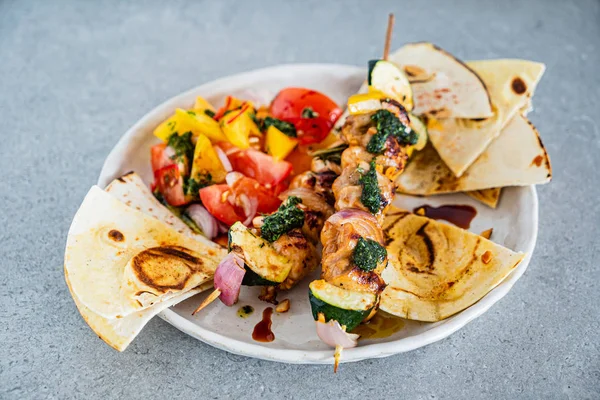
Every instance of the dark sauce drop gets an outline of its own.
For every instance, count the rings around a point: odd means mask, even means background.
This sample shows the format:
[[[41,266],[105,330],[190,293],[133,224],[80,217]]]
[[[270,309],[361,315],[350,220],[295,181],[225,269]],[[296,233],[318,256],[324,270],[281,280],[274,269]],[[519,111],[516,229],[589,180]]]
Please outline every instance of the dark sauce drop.
[[[275,338],[275,336],[271,330],[272,323],[271,318],[273,311],[273,307],[267,307],[263,312],[263,317],[261,321],[256,325],[252,334],[252,338],[256,341],[263,342],[272,342]]]
[[[418,215],[425,216],[432,219],[439,220],[444,220],[464,229],[468,229],[472,221],[475,217],[477,213],[476,209],[474,207],[467,205],[443,205],[439,207],[435,207],[427,205],[423,205],[414,209],[413,212]]]

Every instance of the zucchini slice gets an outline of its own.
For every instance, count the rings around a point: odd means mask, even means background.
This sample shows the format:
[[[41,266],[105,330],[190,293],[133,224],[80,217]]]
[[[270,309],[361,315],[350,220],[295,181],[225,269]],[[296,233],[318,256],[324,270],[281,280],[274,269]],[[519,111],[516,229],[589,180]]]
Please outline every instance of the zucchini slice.
[[[346,326],[346,331],[351,331],[358,325],[368,316],[375,305],[378,297],[373,293],[352,291],[335,286],[323,280],[315,280],[309,286],[309,299],[314,319],[317,320],[319,313],[323,313],[327,322],[332,319],[338,321],[341,325]]]
[[[413,92],[409,81],[406,75],[394,64],[388,61],[382,60],[373,60],[369,62],[369,76],[368,78],[370,90],[376,90],[381,92],[393,99],[399,102],[409,111],[413,109]]]
[[[414,149],[418,151],[423,149],[427,143],[428,139],[428,133],[426,125],[416,116],[412,114],[409,114],[411,129],[417,133],[419,137],[417,142],[414,146]]]
[[[266,279],[262,277],[255,272],[246,264],[245,265],[246,274],[245,272],[242,282],[242,285],[247,286],[277,286],[280,282],[274,282]]]
[[[229,249],[238,253],[245,261],[246,267],[258,276],[245,278],[248,282],[257,281],[257,277],[262,279],[270,283],[268,285],[276,285],[284,281],[287,277],[291,269],[291,264],[287,258],[277,252],[273,246],[265,240],[255,235],[240,222],[236,222],[229,230]]]

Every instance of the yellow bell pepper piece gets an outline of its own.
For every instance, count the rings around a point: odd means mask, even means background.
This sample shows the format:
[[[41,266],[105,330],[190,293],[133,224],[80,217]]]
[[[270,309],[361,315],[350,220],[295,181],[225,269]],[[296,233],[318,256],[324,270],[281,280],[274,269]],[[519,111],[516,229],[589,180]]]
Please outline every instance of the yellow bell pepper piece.
[[[190,177],[201,184],[218,183],[224,182],[227,173],[215,150],[207,136],[203,134],[198,134],[196,142]]]
[[[274,126],[271,125],[267,130],[266,137],[266,150],[275,160],[279,161],[285,159],[293,150],[297,146],[298,142],[297,140],[286,135]]]
[[[154,131],[154,135],[166,143],[171,135],[175,133],[180,131],[181,125],[177,116],[175,114],[169,118],[161,123]]]
[[[348,110],[351,115],[366,113],[372,112],[382,108],[381,103],[381,99],[386,97],[383,93],[377,91],[373,91],[373,92],[357,94],[351,96],[348,100]]]
[[[215,113],[215,109],[207,100],[200,96],[199,95],[196,99],[195,104],[193,108],[194,110],[199,111],[209,110]]]
[[[226,115],[220,120],[222,129],[229,142],[241,149],[246,149],[250,147],[249,135],[259,136],[261,133],[258,127],[250,116],[253,110],[252,104],[248,102],[243,105],[241,109],[230,113]]]
[[[212,118],[202,112],[198,112],[193,110],[187,111],[180,108],[176,109],[176,114],[182,126],[186,127],[192,132],[194,136],[199,136],[200,134],[204,134],[213,141],[226,141],[227,139],[220,128],[219,123]]]

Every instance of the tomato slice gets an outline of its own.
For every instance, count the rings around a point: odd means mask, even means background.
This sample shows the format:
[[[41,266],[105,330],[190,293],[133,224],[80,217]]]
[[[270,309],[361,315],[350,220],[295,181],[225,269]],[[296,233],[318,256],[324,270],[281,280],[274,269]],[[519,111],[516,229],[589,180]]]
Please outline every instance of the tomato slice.
[[[255,198],[258,205],[256,210],[260,213],[271,213],[277,210],[281,203],[273,189],[270,190],[261,185],[257,180],[246,177],[242,177],[233,183],[231,188],[236,198],[243,194],[244,194],[250,198]]]
[[[153,172],[155,173],[159,170],[165,167],[175,164],[175,162],[167,156],[165,150],[167,146],[164,142],[156,145],[151,148],[151,163]]]
[[[296,127],[297,133],[297,138],[300,144],[308,145],[322,142],[326,138],[333,128],[334,124],[324,118],[319,117],[315,118],[291,118],[287,120]]]
[[[287,88],[280,91],[270,105],[270,113],[276,118],[281,119],[294,124],[298,132],[298,139],[301,144],[308,144],[317,143],[323,140],[331,130],[342,112],[335,102],[322,93],[312,90],[304,88]],[[313,117],[306,117],[309,115]]]
[[[290,175],[292,168],[292,164],[286,161],[277,161],[269,155],[257,150],[252,149],[248,149],[243,151],[234,152],[227,155],[232,165],[233,170],[242,173],[248,177],[255,179],[261,184],[269,187],[273,187],[277,185]]]
[[[244,212],[241,208],[233,206],[230,202],[223,198],[225,192],[231,190],[227,184],[217,184],[219,185],[214,185],[203,188],[199,191],[201,201],[206,209],[218,220],[228,225],[232,225],[236,222],[245,220]]]
[[[156,186],[165,199],[170,205],[179,206],[186,204],[188,201],[184,193],[183,186],[183,179],[180,173],[178,166],[173,164],[157,170],[155,173]]]

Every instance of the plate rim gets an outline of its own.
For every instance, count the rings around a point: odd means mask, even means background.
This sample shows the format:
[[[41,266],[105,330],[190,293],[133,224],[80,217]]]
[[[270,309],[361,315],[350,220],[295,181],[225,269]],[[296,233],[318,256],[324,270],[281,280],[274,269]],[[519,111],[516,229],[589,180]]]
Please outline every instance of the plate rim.
[[[498,285],[477,302],[464,310],[445,320],[446,322],[419,334],[388,342],[372,343],[345,350],[341,362],[354,362],[366,359],[385,357],[414,350],[441,340],[449,336],[483,314],[508,293],[528,268],[537,240],[539,224],[539,208],[537,192],[534,185],[519,187],[530,200],[531,212],[530,237],[523,250],[527,254],[519,265]],[[116,156],[138,130],[144,128],[154,121],[160,122],[168,116],[182,99],[201,92],[237,85],[239,81],[246,81],[255,76],[287,69],[315,70],[314,73],[344,70],[348,73],[364,72],[364,68],[345,64],[325,63],[289,63],[262,68],[218,78],[202,84],[176,95],[159,104],[143,116],[120,138],[107,157],[102,167],[97,185],[103,188],[112,180],[112,165]],[[159,317],[181,331],[207,344],[234,354],[271,361],[295,364],[331,364],[333,360],[333,350],[304,350],[271,348],[263,345],[245,342],[222,335],[199,326],[169,308],[158,314]]]

